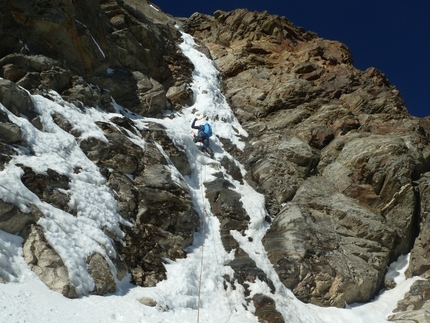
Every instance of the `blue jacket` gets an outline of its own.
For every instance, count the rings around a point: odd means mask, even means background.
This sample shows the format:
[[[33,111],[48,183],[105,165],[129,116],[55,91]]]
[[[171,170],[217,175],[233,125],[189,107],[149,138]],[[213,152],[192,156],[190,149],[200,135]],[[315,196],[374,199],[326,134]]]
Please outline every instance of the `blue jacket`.
[[[195,118],[192,123],[191,128],[199,130],[198,131],[197,137],[196,135],[193,140],[194,142],[201,141],[203,144],[203,149],[207,150],[208,149],[210,145],[209,140],[209,138],[204,131],[204,125],[202,125],[196,126],[195,123],[197,119],[198,118]]]
[[[198,134],[197,136],[203,139],[205,139],[209,137],[205,134],[204,129],[204,125],[202,125],[196,126],[195,123],[197,120],[197,118],[195,118],[192,123],[191,128],[196,129],[198,130]]]

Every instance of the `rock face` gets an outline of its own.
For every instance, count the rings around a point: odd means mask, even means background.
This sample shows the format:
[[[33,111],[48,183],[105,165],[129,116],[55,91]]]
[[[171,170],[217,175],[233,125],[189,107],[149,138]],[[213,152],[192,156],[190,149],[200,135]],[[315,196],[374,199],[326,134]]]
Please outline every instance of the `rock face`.
[[[419,189],[420,199],[420,203],[419,207],[421,216],[420,223],[420,233],[416,240],[413,248],[411,252],[411,264],[406,271],[406,275],[409,277],[420,275],[426,278],[430,278],[430,261],[429,257],[430,251],[426,232],[428,232],[430,223],[429,224],[430,205],[427,197],[429,193],[430,185],[430,174],[426,173],[417,181]]]
[[[395,233],[384,217],[362,206],[355,201],[340,193],[332,183],[320,177],[311,177],[302,184],[292,201],[285,206],[276,217],[264,240],[264,244],[271,260],[278,272],[282,281],[303,301],[315,304],[343,307],[345,302],[350,303],[354,301],[365,302],[372,298],[380,288],[395,240]]]
[[[186,30],[202,41],[208,48],[223,77],[224,92],[234,112],[249,134],[248,144],[243,151],[232,151],[248,172],[244,178],[266,197],[267,209],[274,220],[264,239],[266,251],[281,279],[301,300],[324,306],[342,306],[353,301],[364,302],[370,300],[383,285],[386,266],[400,255],[410,251],[419,232],[411,258],[410,275],[420,275],[428,270],[426,247],[429,239],[426,228],[427,208],[426,180],[429,169],[428,128],[426,119],[420,120],[408,115],[399,93],[380,71],[370,68],[363,72],[353,67],[353,58],[347,47],[340,43],[319,38],[316,34],[297,28],[285,18],[241,9],[230,12],[217,11],[213,16],[194,14],[185,24]]]
[[[166,159],[157,146],[156,141],[160,144],[164,151],[171,151],[172,156],[183,156],[183,152],[175,147],[163,128],[156,124],[152,124],[146,129],[138,133],[143,138],[151,138],[146,145],[145,150],[133,143],[130,137],[126,135],[127,131],[137,131],[132,126],[129,120],[125,118],[113,118],[110,123],[98,123],[108,139],[107,143],[95,140],[91,138],[81,142],[80,147],[93,162],[101,168],[101,172],[105,175],[110,186],[117,193],[116,197],[122,217],[135,223],[132,227],[124,227],[126,235],[123,243],[118,241],[117,246],[119,253],[131,272],[133,282],[142,286],[153,286],[165,277],[165,269],[161,258],[175,259],[186,257],[183,249],[193,243],[193,235],[199,224],[198,217],[193,209],[188,187],[185,183],[179,184],[174,181]],[[188,169],[178,162],[178,169],[187,173]]]
[[[165,109],[178,109],[192,102],[192,93],[188,88],[193,66],[178,48],[176,43],[180,34],[174,26],[175,19],[150,7],[147,1],[65,1],[54,2],[5,1],[0,4],[0,35],[4,41],[0,53],[0,103],[16,116],[25,116],[40,132],[44,130],[28,92],[48,96],[47,91],[56,91],[67,101],[79,107],[100,107],[108,111],[115,111],[114,101],[142,116],[157,116]],[[133,282],[143,286],[152,286],[166,277],[162,257],[173,259],[186,256],[183,249],[192,243],[194,232],[199,225],[185,182],[180,185],[173,181],[167,161],[154,142],[159,143],[184,175],[190,172],[188,161],[183,152],[175,147],[164,130],[154,124],[140,134],[127,118],[118,118],[98,125],[105,132],[107,143],[90,137],[80,141],[79,146],[89,159],[98,166],[115,192],[121,216],[136,225],[124,228],[126,235],[122,243],[118,240],[117,246],[119,255],[115,260],[117,278],[122,279],[127,271],[131,271]],[[69,280],[67,270],[60,257],[44,237],[42,228],[34,224],[44,215],[35,205],[29,205],[29,212],[24,212],[15,205],[0,198],[0,229],[13,234],[18,233],[25,238],[24,255],[28,264],[50,288],[68,297],[78,296]],[[68,193],[70,179],[50,169],[44,174],[37,173],[30,167],[23,167],[22,183],[42,201],[75,216],[76,212],[71,206]],[[29,146],[22,138],[21,129],[9,119],[8,115],[1,110],[0,115],[1,170],[15,153],[11,145]],[[95,283],[93,294],[105,294],[115,290],[116,284],[106,260],[98,253],[87,258],[88,270]],[[53,114],[54,122],[62,129],[78,138],[80,134],[62,114]],[[135,136],[154,137],[145,150],[133,143],[128,134],[130,130]]]
[[[30,225],[36,223],[42,214],[40,210],[34,205],[30,206],[30,212],[26,213],[21,211],[18,207],[11,203],[6,202],[0,199],[0,207],[1,211],[0,216],[0,229],[7,232],[12,233],[19,233],[23,236],[27,234],[26,231]]]
[[[0,5],[1,13],[0,34],[4,40],[0,54],[0,75],[31,91],[55,90],[70,102],[80,105],[109,107],[111,98],[104,92],[109,91],[118,103],[142,115],[156,115],[166,107],[166,99],[167,91],[172,104],[180,106],[191,102],[192,95],[185,86],[189,79],[192,67],[188,60],[177,49],[175,42],[180,33],[173,27],[174,20],[168,16],[151,9],[147,1],[73,1],[69,0],[59,1],[54,4],[43,2],[5,1]]]
[[[183,250],[193,242],[193,235],[199,224],[198,216],[193,209],[188,187],[185,182],[180,184],[173,180],[167,161],[154,142],[147,144],[145,152],[137,159],[143,168],[132,171],[135,180],[131,181],[122,171],[108,176],[111,187],[118,187],[119,199],[127,202],[125,216],[131,218],[135,224],[132,228],[125,228],[127,234],[124,245],[118,244],[119,251],[123,256],[132,273],[133,280],[136,284],[144,286],[153,286],[165,277],[165,269],[161,258],[175,259],[187,256]],[[144,138],[154,133],[151,137],[159,139],[165,150],[176,149],[165,133],[165,130],[155,124],[144,131]],[[128,139],[123,134],[118,144]],[[132,150],[125,152],[125,157],[133,154]],[[116,158],[122,161],[126,158]],[[179,150],[176,155],[182,154]]]
[[[251,295],[246,283],[258,279],[275,291],[275,285],[240,246],[231,231],[242,233],[248,229],[250,218],[234,187],[246,181],[265,197],[269,227],[263,241],[267,254],[281,280],[300,300],[321,306],[343,307],[345,303],[368,302],[383,288],[394,283],[384,281],[386,268],[401,255],[411,252],[407,276],[421,276],[404,300],[398,304],[393,322],[412,318],[425,323],[428,308],[429,248],[430,118],[419,119],[409,115],[397,90],[375,67],[360,71],[353,67],[353,58],[347,47],[339,42],[326,40],[295,26],[284,17],[240,9],[230,12],[217,11],[213,16],[197,14],[179,23],[204,46],[202,51],[213,60],[222,74],[223,91],[236,116],[248,134],[244,149],[240,150],[223,138],[224,149],[233,157],[219,161],[228,174],[219,173],[205,188],[212,214],[219,219],[221,240],[226,251],[234,253],[234,260],[227,264],[234,270],[234,277],[224,277],[230,284],[243,284],[246,296]],[[194,101],[189,85],[193,66],[177,47],[180,36],[174,18],[151,8],[149,2],[128,0],[34,2],[19,0],[0,3],[0,102],[11,114],[0,111],[0,171],[4,170],[16,154],[16,146],[31,153],[31,145],[24,140],[22,129],[11,120],[13,115],[24,116],[39,131],[45,130],[28,92],[52,99],[52,89],[62,97],[64,106],[72,102],[77,108],[96,107],[109,112],[117,111],[116,102],[126,108],[124,115],[97,122],[106,140],[89,137],[81,140],[79,131],[62,114],[52,113],[56,125],[72,135],[87,158],[97,166],[115,196],[119,213],[128,225],[123,225],[124,238],[113,232],[106,233],[115,241],[117,256],[105,257],[98,253],[86,256],[88,271],[94,281],[93,294],[101,295],[116,290],[115,279],[122,279],[128,270],[134,283],[143,286],[153,286],[166,277],[163,259],[186,258],[185,248],[193,243],[193,234],[200,225],[187,184],[179,179],[192,173],[186,153],[172,142],[165,128],[150,120],[143,129],[137,129],[129,117],[160,117],[163,110],[178,110]],[[68,297],[77,297],[62,259],[49,244],[38,221],[45,216],[36,205],[30,204],[26,212],[0,197],[0,229],[24,237],[24,256],[31,269],[52,289]],[[22,184],[43,202],[77,217],[67,193],[71,179],[49,168],[43,174],[28,166],[19,165]],[[255,313],[262,321],[283,322],[274,300],[257,293],[248,299],[254,303]],[[135,144],[134,137],[144,138],[145,147]],[[110,260],[116,266],[116,274],[111,273]]]
[[[49,244],[44,237],[41,227],[33,226],[26,241],[25,242],[23,248],[23,254],[26,261],[30,267],[50,289],[60,293],[67,297],[72,298],[78,297],[75,288],[71,285],[69,280],[68,271],[61,258]]]

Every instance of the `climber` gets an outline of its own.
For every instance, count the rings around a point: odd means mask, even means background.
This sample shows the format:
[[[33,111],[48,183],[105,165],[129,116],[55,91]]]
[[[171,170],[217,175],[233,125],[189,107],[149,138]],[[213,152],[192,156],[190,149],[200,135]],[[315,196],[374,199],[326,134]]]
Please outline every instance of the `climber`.
[[[206,151],[213,159],[213,152],[211,148],[210,147],[209,138],[212,134],[211,126],[207,122],[203,125],[196,126],[195,123],[198,120],[205,118],[205,116],[200,116],[202,117],[195,118],[192,123],[191,128],[196,129],[198,130],[197,135],[193,132],[194,135],[193,140],[195,143],[198,142],[202,142],[203,146],[199,148],[202,151]]]

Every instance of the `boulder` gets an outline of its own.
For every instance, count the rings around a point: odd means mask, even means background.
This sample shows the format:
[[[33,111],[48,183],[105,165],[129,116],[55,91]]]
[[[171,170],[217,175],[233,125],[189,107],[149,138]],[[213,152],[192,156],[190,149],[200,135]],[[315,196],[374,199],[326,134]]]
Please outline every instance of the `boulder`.
[[[29,212],[25,212],[21,211],[18,207],[11,203],[6,202],[2,199],[0,199],[0,229],[11,234],[16,234],[18,233],[22,236],[26,236],[27,228],[32,224],[36,223],[43,215],[41,211],[34,205],[30,205]]]
[[[88,266],[88,271],[94,280],[95,288],[91,293],[97,295],[103,295],[109,293],[113,293],[116,289],[116,283],[113,275],[112,274],[107,261],[99,253],[95,253],[89,257],[88,262],[87,260]]]
[[[257,294],[253,297],[253,301],[255,306],[255,315],[259,318],[259,322],[284,323],[285,321],[282,316],[280,312],[276,308],[276,302],[271,298],[265,295]]]
[[[75,287],[71,283],[69,277],[69,272],[62,259],[45,238],[42,227],[36,225],[32,225],[29,231],[28,237],[25,241],[23,247],[23,254],[24,258],[31,269],[48,287],[54,291],[58,292],[69,298],[76,298],[79,296],[76,291]],[[114,292],[116,289],[116,283],[107,261],[101,255],[97,253],[90,256],[87,261],[88,265],[88,271],[94,281],[95,288],[90,294],[101,295]]]
[[[3,142],[8,143],[15,143],[21,140],[21,131],[20,127],[13,123],[9,122],[1,122],[0,120],[0,137]]]
[[[154,307],[158,304],[157,303],[154,299],[147,297],[141,297],[143,298],[139,298],[138,301],[142,304],[146,306],[153,307]]]
[[[45,174],[40,174],[36,173],[29,167],[22,166],[24,173],[21,178],[21,180],[26,187],[32,192],[38,196],[40,200],[50,204],[57,208],[72,214],[73,210],[69,207],[70,198],[66,192],[69,188],[69,179],[68,177],[48,168]]]
[[[144,172],[133,181],[138,189],[138,209],[136,217],[136,224],[151,224],[164,230],[170,231],[173,233],[178,234],[181,242],[179,244],[172,242],[178,248],[184,248],[192,243],[193,239],[193,234],[196,223],[195,215],[192,206],[187,185],[180,184],[173,180],[170,173],[170,169],[163,165],[147,165]]]
[[[33,225],[27,238],[23,246],[23,255],[25,260],[35,274],[51,289],[69,298],[76,298],[79,296],[70,281],[68,271],[61,258],[53,248],[49,244],[43,234],[43,229],[39,226]]]
[[[9,80],[4,79],[0,79],[0,103],[4,106],[11,112],[18,117],[22,114],[28,116],[31,120],[35,115],[34,106],[27,92],[21,88],[19,88],[16,84]]]

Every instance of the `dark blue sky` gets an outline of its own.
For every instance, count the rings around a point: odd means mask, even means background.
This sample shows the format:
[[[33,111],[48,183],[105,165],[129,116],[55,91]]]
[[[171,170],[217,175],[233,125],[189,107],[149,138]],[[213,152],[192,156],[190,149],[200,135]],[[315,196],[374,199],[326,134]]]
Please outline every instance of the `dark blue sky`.
[[[194,11],[212,15],[215,10],[219,9],[229,11],[238,8],[261,11],[266,10],[270,13],[284,16],[297,26],[302,27],[306,30],[315,32],[322,38],[339,41],[345,44],[350,50],[354,58],[356,67],[362,71],[372,66],[384,73],[391,83],[395,85],[400,92],[410,113],[418,117],[430,116],[430,104],[428,98],[430,90],[430,57],[430,0],[293,0],[220,0],[216,1],[200,0],[183,0],[179,1],[163,0],[153,0],[163,11],[176,17],[189,17]]]

